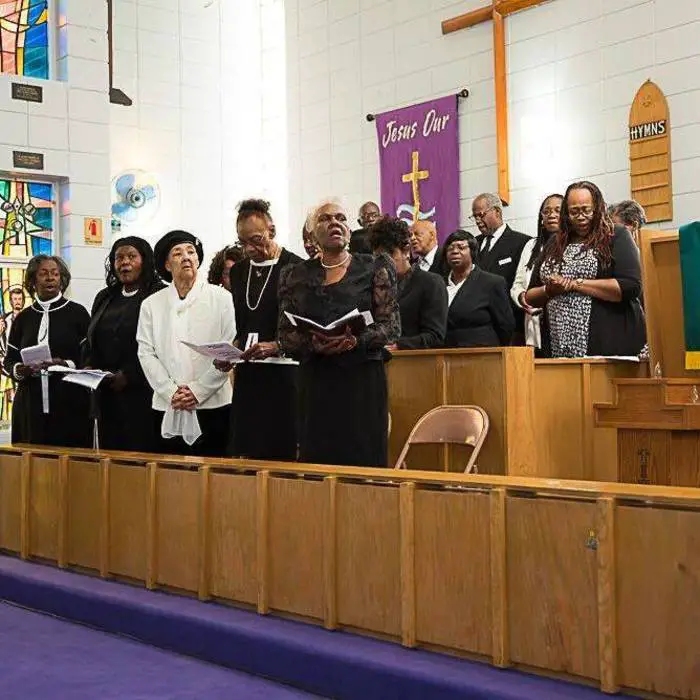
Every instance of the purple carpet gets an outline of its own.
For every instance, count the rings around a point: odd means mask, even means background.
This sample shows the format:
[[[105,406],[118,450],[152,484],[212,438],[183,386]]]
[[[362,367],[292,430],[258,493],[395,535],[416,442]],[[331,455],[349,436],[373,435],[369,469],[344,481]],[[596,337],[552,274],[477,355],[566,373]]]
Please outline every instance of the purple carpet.
[[[340,632],[329,632],[315,626],[269,617],[218,605],[93,578],[0,556],[0,598],[30,608],[117,634],[134,638],[151,645],[303,689],[311,693],[340,700],[393,700],[450,700],[466,698],[481,700],[521,700],[527,698],[569,700],[590,700],[608,697],[594,689],[491,667],[423,651],[405,649],[398,645]]]
[[[248,675],[161,650],[34,612],[0,603],[0,695],[5,700],[140,700],[228,700],[235,698],[250,700],[299,700],[315,696]]]

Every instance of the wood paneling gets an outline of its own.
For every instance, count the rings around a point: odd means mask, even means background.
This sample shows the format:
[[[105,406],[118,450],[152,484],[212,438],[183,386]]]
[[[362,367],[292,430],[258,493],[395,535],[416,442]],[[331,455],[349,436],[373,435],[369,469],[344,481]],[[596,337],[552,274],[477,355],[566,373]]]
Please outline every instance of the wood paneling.
[[[19,553],[21,544],[21,458],[18,454],[0,454],[0,548]]]
[[[157,583],[190,591],[197,591],[199,582],[199,481],[197,472],[164,468],[157,469],[156,490],[157,532],[156,536],[157,566]]]
[[[670,447],[669,463],[670,467],[670,485],[675,486],[685,486],[700,487],[700,433],[694,432],[673,432],[669,433]]]
[[[401,605],[399,503],[399,489],[387,486],[338,483],[337,488],[337,602],[339,625],[364,629],[398,637],[401,633]]]
[[[590,535],[596,524],[596,506],[592,503],[534,498],[508,497],[507,502],[507,562],[509,589],[509,624],[511,660],[517,663],[590,678],[599,678],[598,637],[597,568],[595,552],[587,547]]]
[[[683,307],[678,236],[677,232],[660,231],[642,230],[641,245],[642,271],[645,293],[645,307],[652,368],[658,364],[664,377],[695,377],[700,383],[700,370],[685,370],[685,351]]]
[[[617,585],[620,680],[622,686],[688,699],[700,697],[700,668],[698,664],[698,631],[700,627],[700,513],[648,508],[619,507],[617,519]]]
[[[419,643],[428,643],[490,656],[492,650],[492,614],[490,602],[490,571],[489,494],[433,491],[417,489],[415,496],[415,558],[417,639]]]
[[[624,482],[645,484],[649,483],[654,484],[666,485],[671,483],[669,458],[670,454],[670,432],[666,431],[638,430],[626,430],[622,429],[618,431],[619,449],[619,480]]]
[[[30,469],[29,504],[29,555],[56,561],[58,557],[59,503],[59,474],[57,458],[35,456],[32,461]]]
[[[324,548],[323,533],[328,515],[327,487],[320,481],[297,479],[271,478],[269,486],[269,527],[268,531],[269,563],[269,604],[271,608],[292,612],[305,616],[324,619]]]
[[[67,557],[67,563],[94,569],[99,569],[99,555],[101,510],[100,485],[100,465],[98,460],[89,461],[72,459],[68,462]]]
[[[146,580],[148,479],[146,465],[131,465],[112,462],[110,468],[109,491],[109,541],[108,545],[110,572],[142,581]]]
[[[505,363],[503,353],[485,353],[464,355],[456,354],[447,356],[447,403],[458,405],[477,405],[486,410],[490,421],[490,430],[477,461],[479,473],[500,474],[505,473],[506,461],[506,429],[505,374]],[[465,461],[454,462],[450,465],[450,471],[464,471]]]
[[[392,428],[389,438],[389,466],[394,465],[412,428],[421,416],[436,406],[443,404],[443,363],[438,362],[435,355],[408,355],[391,361],[388,365],[389,401],[389,409],[392,419]],[[437,469],[439,464],[439,450],[435,445],[416,447],[409,456],[409,468]]]
[[[247,475],[212,473],[210,477],[210,549],[211,593],[215,596],[243,603],[257,604],[257,533],[256,526],[257,496],[256,477]]]

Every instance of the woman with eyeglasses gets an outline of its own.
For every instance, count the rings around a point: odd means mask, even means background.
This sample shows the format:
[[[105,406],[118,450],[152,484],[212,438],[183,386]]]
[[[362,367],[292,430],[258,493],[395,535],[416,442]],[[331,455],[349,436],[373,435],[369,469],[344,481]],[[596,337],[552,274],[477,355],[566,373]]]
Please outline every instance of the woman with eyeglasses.
[[[512,300],[517,306],[525,311],[525,344],[539,350],[541,346],[540,315],[543,311],[524,304],[524,296],[528,288],[534,267],[548,241],[560,231],[560,216],[563,197],[561,194],[552,194],[545,198],[541,204],[538,216],[538,230],[537,237],[529,241],[523,248],[513,284],[510,291]]]
[[[536,266],[524,302],[531,307],[543,308],[542,341],[544,353],[546,357],[637,356],[645,345],[646,332],[640,298],[642,289],[639,252],[628,229],[612,224],[601,192],[595,184],[583,180],[567,187],[561,210],[561,229],[547,244],[540,263]]]
[[[236,225],[239,243],[246,257],[231,268],[231,291],[235,310],[236,344],[244,353],[245,363],[236,365],[231,414],[231,425],[228,454],[235,457],[281,461],[295,461],[297,454],[297,366],[281,363],[277,329],[279,310],[278,289],[281,272],[288,266],[293,266],[301,262],[301,258],[280,246],[276,239],[276,229],[269,202],[258,199],[247,199],[239,204]],[[223,362],[215,362],[219,370],[229,372],[233,365]]]
[[[510,343],[516,325],[505,280],[500,276],[484,271],[474,263],[478,253],[478,241],[473,235],[463,230],[457,230],[448,237],[444,244],[443,253],[450,271],[447,278],[448,309],[446,341],[445,346],[449,348],[488,347],[504,346]]]

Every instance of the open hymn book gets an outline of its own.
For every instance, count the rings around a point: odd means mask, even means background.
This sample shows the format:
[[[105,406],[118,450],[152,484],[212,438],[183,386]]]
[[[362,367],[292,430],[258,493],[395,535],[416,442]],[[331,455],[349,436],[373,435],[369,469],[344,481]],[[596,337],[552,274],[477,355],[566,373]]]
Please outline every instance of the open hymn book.
[[[314,332],[329,336],[341,335],[345,332],[345,328],[349,327],[351,332],[356,335],[375,322],[370,311],[361,312],[357,309],[354,310],[334,321],[326,325],[322,325],[317,322],[307,318],[284,311],[286,316],[292,325],[302,330]]]

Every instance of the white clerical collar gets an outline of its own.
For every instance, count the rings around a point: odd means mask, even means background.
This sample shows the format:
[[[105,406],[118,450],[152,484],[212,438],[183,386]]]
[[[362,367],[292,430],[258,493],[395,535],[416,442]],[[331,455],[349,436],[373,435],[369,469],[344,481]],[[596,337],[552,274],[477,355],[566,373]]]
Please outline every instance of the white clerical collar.
[[[62,297],[62,293],[60,293],[52,299],[46,301],[42,301],[37,296],[36,302],[44,311],[48,311],[51,305],[59,301]]]
[[[250,262],[251,266],[260,267],[269,267],[273,266],[277,264],[280,258],[278,257],[260,262],[253,261],[251,258]]]
[[[135,290],[128,292],[122,287],[121,293],[123,297],[125,297],[129,298],[134,296],[138,293],[139,289],[140,288],[136,288]]]

